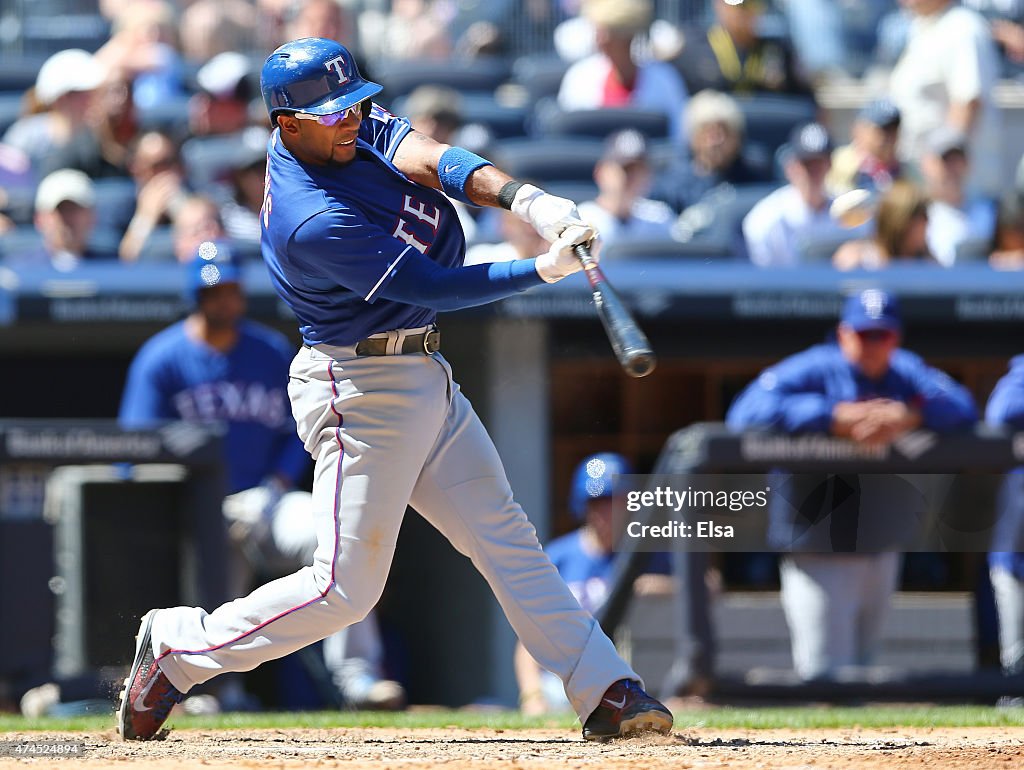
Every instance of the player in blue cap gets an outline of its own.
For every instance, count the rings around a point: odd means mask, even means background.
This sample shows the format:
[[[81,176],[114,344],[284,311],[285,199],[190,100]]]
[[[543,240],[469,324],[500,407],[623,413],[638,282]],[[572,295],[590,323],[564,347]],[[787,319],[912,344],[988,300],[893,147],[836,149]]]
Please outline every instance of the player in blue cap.
[[[143,345],[130,366],[118,418],[125,428],[148,428],[169,420],[226,424],[224,448],[228,493],[222,508],[230,535],[229,574],[232,594],[251,587],[254,573],[289,572],[310,561],[316,543],[308,491],[296,488],[309,469],[309,457],[294,432],[287,396],[288,368],[295,351],[280,333],[244,318],[246,304],[238,265],[232,260],[231,245],[225,241],[201,242],[194,260],[184,267],[186,302],[191,311],[186,318],[155,335]],[[341,701],[350,706],[364,708],[395,708],[404,704],[404,688],[382,676],[383,649],[373,614],[324,640],[324,661]],[[235,682],[219,694],[236,700],[242,696]]]
[[[582,268],[572,247],[593,240],[596,233],[580,219],[575,204],[514,180],[471,151],[434,142],[370,101],[382,88],[362,77],[350,53],[335,41],[309,37],[283,45],[268,57],[262,71],[263,96],[274,127],[269,143],[266,192],[262,215],[262,250],[276,290],[296,315],[305,344],[291,364],[289,395],[300,438],[315,461],[312,509],[319,543],[311,565],[210,612],[196,606],[154,610],[144,616],[118,716],[118,729],[124,738],[149,739],[158,732],[174,702],[191,688],[223,672],[246,670],[315,642],[362,618],[377,602],[388,573],[404,511],[410,504],[471,559],[488,581],[511,624],[534,659],[560,677],[589,739],[605,739],[644,730],[669,731],[672,714],[642,690],[642,683],[589,614],[583,611],[540,547],[534,529],[514,499],[495,447],[439,352],[440,336],[434,324],[437,312],[489,302],[566,277]],[[503,206],[532,224],[552,245],[534,259],[463,267],[465,239],[448,197],[476,205]]]
[[[788,433],[821,433],[847,438],[862,444],[885,447],[918,427],[945,433],[966,429],[977,421],[977,412],[969,392],[944,373],[929,366],[917,355],[900,348],[903,325],[897,297],[874,287],[850,296],[844,305],[834,344],[820,344],[769,367],[737,397],[727,413],[727,425],[737,430],[768,428]],[[836,542],[830,527],[810,527],[795,505],[772,505],[768,543],[787,552],[780,562],[782,604],[790,631],[794,667],[804,679],[835,677],[841,667],[869,663],[878,641],[890,595],[896,588],[900,564],[901,529],[894,525],[878,535],[871,552],[854,552],[859,542]],[[893,510],[890,521],[899,521],[907,511]]]
[[[580,527],[549,542],[545,547],[546,553],[582,607],[594,614],[605,602],[615,560],[614,546],[616,541],[612,509],[612,497],[622,484],[621,477],[632,472],[630,464],[623,455],[613,452],[601,452],[583,459],[574,471],[569,498],[569,510]],[[529,716],[570,708],[558,678],[541,669],[522,644],[517,644],[514,660],[521,710]],[[643,574],[633,583],[636,594],[649,594],[672,591],[672,581],[667,576],[672,570],[667,553],[651,553]]]

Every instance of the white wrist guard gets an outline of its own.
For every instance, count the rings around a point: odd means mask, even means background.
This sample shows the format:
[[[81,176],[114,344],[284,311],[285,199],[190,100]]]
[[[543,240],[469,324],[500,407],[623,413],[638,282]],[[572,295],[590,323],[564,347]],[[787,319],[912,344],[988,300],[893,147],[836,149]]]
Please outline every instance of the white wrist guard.
[[[570,200],[549,194],[534,185],[524,184],[516,193],[511,206],[511,211],[534,227],[537,232],[548,241],[553,243],[568,227],[584,225],[574,202]]]

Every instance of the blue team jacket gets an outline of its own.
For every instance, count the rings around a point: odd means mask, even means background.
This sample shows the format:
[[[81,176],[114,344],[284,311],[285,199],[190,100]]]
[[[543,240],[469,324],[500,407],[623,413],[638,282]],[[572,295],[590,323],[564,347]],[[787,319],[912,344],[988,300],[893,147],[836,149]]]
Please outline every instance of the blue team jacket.
[[[1000,496],[1000,509],[993,539],[993,547],[1008,549],[994,551],[989,556],[989,566],[1006,569],[1020,578],[1024,577],[1024,519],[1024,468],[1019,468],[1007,477]],[[1009,371],[999,381],[993,391],[986,406],[985,422],[993,426],[1024,430],[1024,355],[1011,358]]]
[[[728,411],[726,421],[733,430],[766,428],[788,433],[830,432],[833,409],[838,402],[887,398],[912,405],[923,414],[923,427],[939,432],[953,432],[971,427],[979,419],[974,402],[968,391],[943,372],[929,366],[917,355],[902,349],[895,350],[887,373],[879,380],[871,380],[845,359],[837,344],[821,344],[789,357],[767,369],[739,395]],[[773,547],[797,550],[847,550],[836,545],[835,539],[827,540],[828,530],[808,531],[807,521],[800,521],[793,507],[773,497],[768,540]],[[897,547],[907,531],[894,525],[870,534],[873,548]],[[907,500],[912,498],[913,490],[907,489],[908,495],[893,495],[892,522],[905,518]],[[887,512],[876,511],[884,521]],[[864,532],[857,541],[862,546]]]

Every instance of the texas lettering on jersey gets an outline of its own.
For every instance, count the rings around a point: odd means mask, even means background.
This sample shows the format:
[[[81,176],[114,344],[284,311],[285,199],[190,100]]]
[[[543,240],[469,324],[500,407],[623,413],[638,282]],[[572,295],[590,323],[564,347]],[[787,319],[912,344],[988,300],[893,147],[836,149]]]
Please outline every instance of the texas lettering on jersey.
[[[268,389],[261,383],[217,381],[200,384],[173,395],[173,404],[183,420],[202,422],[222,421],[237,423],[255,423],[274,429],[280,429],[290,417],[287,397],[283,388]]]
[[[402,211],[402,215],[410,215],[417,220],[429,226],[431,230],[430,241],[419,239],[410,227],[411,221],[409,217],[400,215],[392,235],[408,244],[422,253],[426,253],[433,241],[433,235],[436,234],[441,221],[441,213],[439,209],[416,199],[405,193]]]

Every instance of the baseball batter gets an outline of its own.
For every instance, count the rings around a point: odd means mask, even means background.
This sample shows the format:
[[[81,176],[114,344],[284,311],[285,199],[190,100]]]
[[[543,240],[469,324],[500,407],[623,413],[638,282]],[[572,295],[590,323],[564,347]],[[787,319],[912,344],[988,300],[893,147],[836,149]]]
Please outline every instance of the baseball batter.
[[[148,739],[157,734],[174,704],[192,687],[225,672],[246,670],[315,642],[364,617],[377,602],[388,574],[406,505],[412,505],[483,573],[524,646],[542,666],[558,675],[589,739],[599,740],[644,730],[669,731],[671,712],[650,696],[591,616],[582,610],[540,547],[533,528],[514,500],[496,450],[440,353],[435,312],[484,303],[556,281],[582,269],[571,248],[595,237],[572,203],[511,179],[484,159],[465,150],[436,143],[369,101],[382,87],[363,79],[347,49],[331,40],[308,38],[287,43],[269,56],[262,70],[262,93],[273,123],[262,224],[263,254],[278,292],[298,318],[305,345],[291,362],[289,395],[298,433],[315,462],[312,508],[319,542],[311,565],[210,612],[194,606],[152,610],[143,618],[116,722],[123,738]],[[463,267],[465,239],[447,196],[477,205],[504,206],[531,223],[553,245],[534,259]]]

